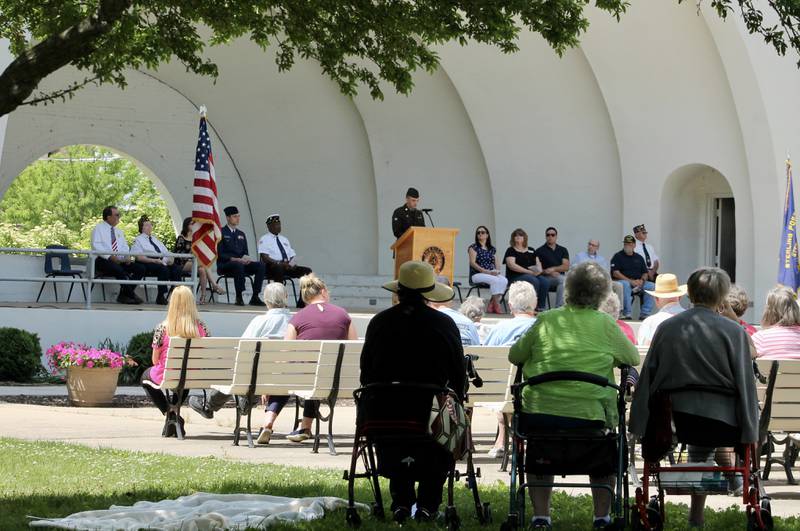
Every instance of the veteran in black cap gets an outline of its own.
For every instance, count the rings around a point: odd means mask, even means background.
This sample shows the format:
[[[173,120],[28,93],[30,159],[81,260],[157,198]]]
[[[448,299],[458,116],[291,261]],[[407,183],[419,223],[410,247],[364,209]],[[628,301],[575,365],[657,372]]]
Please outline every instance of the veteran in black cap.
[[[259,298],[265,274],[264,264],[259,261],[254,261],[249,256],[248,246],[245,233],[238,229],[240,215],[237,207],[229,206],[224,209],[227,225],[221,229],[222,238],[218,245],[217,274],[233,277],[236,291],[236,305],[244,306],[243,296],[246,275],[253,275],[253,293],[249,304],[256,306],[265,306]]]
[[[406,193],[405,204],[394,210],[392,217],[392,229],[395,237],[398,238],[409,228],[415,226],[425,227],[425,223],[422,212],[416,208],[419,201],[419,193],[416,188],[410,187]]]
[[[652,244],[646,241],[648,237],[648,231],[643,223],[632,228],[636,242],[635,252],[641,256],[645,261],[648,271],[648,280],[654,282],[658,274],[658,270],[660,266],[660,260],[655,248]]]
[[[286,278],[299,278],[312,272],[311,268],[295,264],[296,253],[287,238],[281,234],[282,226],[280,214],[270,214],[266,219],[268,233],[261,237],[258,242],[258,251],[261,261],[265,264],[266,275],[269,280],[284,283]],[[296,300],[296,305],[299,309],[305,306],[301,297]]]

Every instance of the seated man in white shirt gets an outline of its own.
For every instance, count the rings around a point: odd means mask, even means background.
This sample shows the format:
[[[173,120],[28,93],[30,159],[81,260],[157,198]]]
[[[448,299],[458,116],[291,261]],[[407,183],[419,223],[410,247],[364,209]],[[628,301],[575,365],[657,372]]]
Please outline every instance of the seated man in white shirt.
[[[587,261],[593,261],[598,263],[605,269],[610,272],[610,266],[606,258],[599,254],[600,244],[599,240],[592,239],[588,241],[586,252],[578,253],[572,265],[575,266]],[[612,289],[619,299],[621,301],[623,297],[623,286],[617,282],[612,282]]]
[[[641,324],[638,331],[637,338],[638,345],[646,346],[650,345],[658,327],[661,323],[673,316],[684,311],[684,309],[680,304],[680,298],[687,293],[687,285],[678,285],[678,278],[673,274],[669,273],[659,274],[656,280],[654,290],[646,290],[648,294],[652,295],[655,299],[658,312],[646,318]]]
[[[108,254],[97,256],[95,260],[95,273],[101,275],[115,278],[119,280],[139,280],[141,276],[138,270],[133,267],[132,257],[125,255],[114,255],[113,252],[130,252],[123,232],[116,227],[120,219],[119,210],[114,206],[106,206],[103,211],[103,220],[92,230],[91,245],[92,250],[107,252]],[[124,304],[140,304],[144,301],[134,293],[135,285],[131,284],[121,284],[117,302]]]
[[[266,221],[268,233],[261,237],[258,243],[258,252],[266,270],[266,278],[273,281],[283,283],[286,277],[299,278],[312,272],[311,268],[295,264],[296,254],[287,238],[280,234],[282,228],[279,214],[273,214],[268,216]],[[305,306],[301,298],[296,301],[296,305],[299,309]]]
[[[648,234],[644,224],[640,224],[633,228],[634,234],[636,241],[635,253],[639,254],[645,261],[648,271],[648,280],[652,282],[657,278],[660,262],[659,257],[654,246],[650,243],[646,242]]]
[[[181,279],[181,268],[174,264],[174,258],[170,256],[159,257],[147,256],[143,253],[155,253],[168,254],[167,246],[158,240],[156,236],[152,234],[153,225],[147,216],[143,214],[138,221],[139,234],[132,243],[131,252],[144,254],[135,256],[134,268],[138,271],[140,277],[155,276],[160,281],[176,281]],[[163,285],[158,285],[156,304],[163,305],[167,304],[166,294],[169,286]]]

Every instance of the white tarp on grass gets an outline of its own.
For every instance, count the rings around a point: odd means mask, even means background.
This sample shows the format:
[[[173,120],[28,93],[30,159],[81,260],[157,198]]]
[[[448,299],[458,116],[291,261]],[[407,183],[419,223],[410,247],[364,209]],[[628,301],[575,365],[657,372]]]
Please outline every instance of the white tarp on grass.
[[[305,521],[322,518],[326,511],[347,507],[346,500],[334,497],[292,498],[266,495],[198,493],[173,500],[164,500],[157,502],[140,501],[131,506],[112,506],[108,509],[80,512],[64,518],[32,520],[30,526],[61,529],[111,531],[148,529],[170,531],[199,531],[267,527],[276,522]],[[364,504],[357,504],[359,510],[368,510]],[[344,514],[341,521],[344,527]]]

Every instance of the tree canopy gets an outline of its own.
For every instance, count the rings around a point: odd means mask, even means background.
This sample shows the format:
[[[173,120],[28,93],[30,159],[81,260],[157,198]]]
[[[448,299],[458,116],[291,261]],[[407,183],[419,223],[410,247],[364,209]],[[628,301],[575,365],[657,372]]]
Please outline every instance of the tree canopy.
[[[523,28],[541,35],[558,54],[575,45],[589,24],[584,12],[589,0],[284,0],[211,2],[200,0],[0,0],[0,38],[9,39],[15,59],[0,75],[0,117],[23,105],[65,98],[87,83],[113,83],[124,88],[126,68],[155,68],[166,61],[177,60],[195,74],[217,77],[218,67],[204,54],[205,48],[245,36],[263,49],[275,50],[275,60],[280,70],[289,70],[298,58],[316,60],[324,73],[334,80],[344,94],[354,95],[363,84],[374,98],[383,98],[382,81],[398,92],[408,94],[413,88],[412,74],[418,70],[434,71],[440,62],[433,46],[445,43],[474,41],[496,46],[501,52],[510,53],[518,50],[517,39]],[[750,0],[708,0],[723,19],[734,13],[742,18],[749,32],[761,35],[781,55],[789,49],[800,50],[800,38],[797,31],[800,3],[795,0],[769,0],[767,16]],[[37,86],[47,76],[70,64],[84,74],[83,80],[49,93],[36,92]],[[629,5],[626,0],[595,0],[593,5],[619,19]],[[201,37],[202,27],[210,30],[210,37]]]
[[[176,237],[172,220],[164,202],[151,180],[132,162],[106,149],[95,146],[70,146],[35,162],[23,171],[14,181],[0,201],[0,247],[32,247],[41,248],[51,244],[60,244],[71,248],[90,249],[91,231],[100,220],[103,208],[110,205],[118,206],[121,216],[120,225],[129,243],[138,235],[138,218],[145,213],[153,222],[155,235],[171,249]]]

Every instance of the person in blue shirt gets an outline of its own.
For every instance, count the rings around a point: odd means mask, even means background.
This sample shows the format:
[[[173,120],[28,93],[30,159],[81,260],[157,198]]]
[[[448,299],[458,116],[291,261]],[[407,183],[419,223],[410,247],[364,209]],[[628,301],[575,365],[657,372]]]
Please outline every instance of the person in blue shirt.
[[[480,345],[480,339],[477,327],[472,320],[458,311],[450,307],[449,302],[435,302],[429,301],[428,305],[449,316],[455,323],[459,330],[462,346],[476,345]]]
[[[229,206],[224,209],[227,221],[227,225],[221,229],[222,239],[218,245],[217,272],[222,275],[228,275],[233,277],[236,291],[236,305],[244,306],[243,295],[245,287],[245,275],[254,275],[253,292],[250,304],[256,306],[265,306],[259,297],[265,275],[265,267],[263,263],[249,257],[247,241],[245,233],[238,229],[240,215],[237,207]]]
[[[611,276],[614,281],[622,285],[623,289],[622,303],[623,307],[623,319],[632,319],[632,295],[639,294],[643,295],[640,311],[639,320],[643,320],[651,314],[654,308],[655,300],[647,291],[656,289],[654,283],[647,280],[648,276],[648,270],[644,259],[635,252],[635,238],[631,235],[625,235],[623,242],[623,249],[613,256],[611,262]]]
[[[511,284],[509,288],[509,305],[513,318],[499,321],[492,329],[484,340],[484,346],[508,346],[513,344],[532,327],[536,320],[537,295],[532,285],[524,281],[518,281]],[[502,413],[498,413],[498,433],[493,447],[488,451],[488,456],[492,458],[503,458],[506,423]]]

